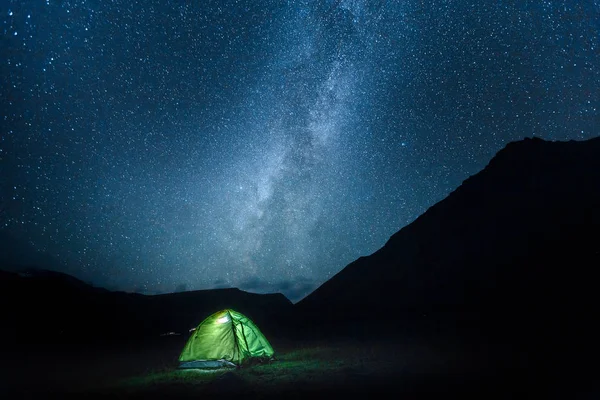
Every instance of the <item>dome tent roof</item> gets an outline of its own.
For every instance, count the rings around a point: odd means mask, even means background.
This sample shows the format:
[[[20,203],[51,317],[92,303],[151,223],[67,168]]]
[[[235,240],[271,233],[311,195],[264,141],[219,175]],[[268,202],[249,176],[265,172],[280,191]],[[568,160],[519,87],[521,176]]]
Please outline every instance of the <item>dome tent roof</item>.
[[[267,339],[253,322],[246,316],[236,311],[229,309],[225,309],[211,315],[200,323],[186,344],[179,358],[181,368],[206,368],[228,366],[239,366],[254,359],[267,360],[273,356],[274,351]]]

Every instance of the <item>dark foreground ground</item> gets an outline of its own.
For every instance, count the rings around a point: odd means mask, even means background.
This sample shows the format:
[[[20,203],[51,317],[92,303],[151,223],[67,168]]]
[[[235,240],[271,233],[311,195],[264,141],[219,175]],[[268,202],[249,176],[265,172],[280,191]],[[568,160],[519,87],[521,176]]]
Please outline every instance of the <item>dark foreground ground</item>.
[[[410,338],[363,340],[302,341],[271,338],[272,343],[278,355],[272,363],[229,370],[202,371],[177,369],[177,357],[187,338],[183,336],[166,336],[143,342],[106,346],[65,345],[53,348],[19,345],[5,350],[1,373],[0,398],[135,398],[241,398],[320,398],[324,397],[392,395],[396,398],[410,399],[467,398],[490,399],[538,398],[545,399],[599,399],[600,393],[590,377],[574,376],[569,365],[556,370],[533,364],[526,353],[515,354],[509,346],[460,345],[450,340],[421,340]],[[599,370],[591,365],[590,371]]]

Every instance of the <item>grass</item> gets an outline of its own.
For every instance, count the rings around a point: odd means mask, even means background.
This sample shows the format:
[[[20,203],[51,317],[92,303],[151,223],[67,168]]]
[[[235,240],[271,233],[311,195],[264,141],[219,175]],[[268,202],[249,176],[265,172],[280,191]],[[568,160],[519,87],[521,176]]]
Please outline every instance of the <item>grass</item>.
[[[161,372],[153,372],[146,374],[125,379],[107,387],[114,389],[127,389],[134,390],[138,388],[142,388],[166,384],[184,384],[203,385],[222,375],[228,371],[224,369],[206,370],[188,369],[190,370],[168,370]]]
[[[332,343],[318,344],[310,343],[284,346],[276,355],[276,359],[269,363],[253,365],[235,369],[199,370],[179,370],[173,365],[165,366],[112,383],[104,388],[105,392],[119,393],[147,397],[151,394],[182,394],[191,395],[229,393],[251,393],[265,395],[328,390],[341,387],[357,389],[364,386],[376,386],[386,382],[391,382],[395,377],[422,372],[434,365],[432,354],[412,346],[384,343],[361,345],[354,343]]]
[[[394,392],[428,389],[447,383],[438,378],[460,380],[462,376],[476,375],[465,369],[470,365],[462,359],[466,354],[449,346],[435,346],[399,340],[370,342],[345,341],[329,342],[271,342],[276,351],[276,359],[269,363],[246,366],[241,368],[209,370],[178,370],[177,356],[184,344],[180,338],[140,345],[136,348],[107,349],[96,354],[74,353],[69,357],[63,352],[42,359],[53,361],[52,367],[44,366],[43,374],[36,376],[37,385],[31,385],[32,375],[32,365],[40,361],[39,357],[25,361],[19,384],[14,386],[13,392],[33,397],[50,392],[71,394],[76,398],[100,397],[107,398],[163,398],[234,397],[242,393],[253,398],[305,397],[320,393],[370,394],[393,387]],[[8,372],[15,370],[13,363]]]
[[[161,386],[186,386],[186,390],[196,390],[209,389],[211,385],[215,386],[228,386],[228,390],[239,388],[271,391],[283,387],[300,383],[315,383],[328,380],[344,372],[352,362],[347,358],[340,357],[341,352],[334,348],[318,346],[287,351],[279,353],[274,361],[268,363],[246,366],[236,369],[226,368],[210,370],[180,370],[173,366],[158,369],[136,376],[124,379],[109,387],[113,390],[142,391],[152,391],[157,389]],[[220,380],[228,381],[221,385]]]

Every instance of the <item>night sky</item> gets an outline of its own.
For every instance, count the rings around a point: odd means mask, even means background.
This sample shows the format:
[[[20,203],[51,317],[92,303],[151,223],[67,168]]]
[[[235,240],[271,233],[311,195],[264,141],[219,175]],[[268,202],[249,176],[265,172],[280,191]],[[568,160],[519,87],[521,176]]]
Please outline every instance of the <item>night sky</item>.
[[[600,1],[371,0],[309,1],[28,0],[0,1],[0,204],[4,209],[0,221],[4,233],[56,259],[61,270],[98,286],[147,294],[233,286],[255,292],[281,291],[296,302],[356,258],[375,252],[395,233],[484,167],[506,143],[534,135],[549,140],[581,140],[597,136],[600,119]]]

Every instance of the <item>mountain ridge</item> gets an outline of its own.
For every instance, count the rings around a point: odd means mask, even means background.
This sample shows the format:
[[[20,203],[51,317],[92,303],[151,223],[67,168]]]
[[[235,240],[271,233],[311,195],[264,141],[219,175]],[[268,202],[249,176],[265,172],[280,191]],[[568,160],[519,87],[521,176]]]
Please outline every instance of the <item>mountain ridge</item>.
[[[257,294],[233,288],[201,290],[154,295],[116,291],[95,287],[65,273],[54,271],[29,269],[20,273],[0,270],[0,301],[4,304],[3,327],[0,331],[0,337],[7,339],[3,343],[28,343],[33,340],[38,344],[76,344],[93,345],[152,340],[165,332],[186,333],[209,315],[220,309],[233,308],[251,318],[267,332],[274,330],[279,315],[289,313],[293,305],[283,294]],[[38,332],[40,326],[44,326],[44,335],[40,336]]]
[[[507,317],[520,312],[519,321],[527,313],[517,310],[522,306],[540,312],[543,300],[558,308],[557,297],[550,287],[559,283],[572,292],[573,299],[567,304],[574,307],[576,297],[580,302],[591,301],[589,283],[567,274],[561,283],[559,261],[567,263],[572,258],[582,274],[589,274],[588,256],[598,263],[597,241],[600,216],[600,136],[586,141],[550,142],[535,137],[509,143],[493,157],[485,168],[468,178],[444,199],[432,206],[412,222],[395,233],[380,249],[368,256],[360,257],[296,304],[299,312],[324,324],[334,325],[346,319],[348,325],[367,324],[390,313],[403,313],[420,316],[435,312],[486,313],[485,306]],[[502,297],[503,289],[515,293],[515,298]],[[560,248],[563,244],[575,253]]]

